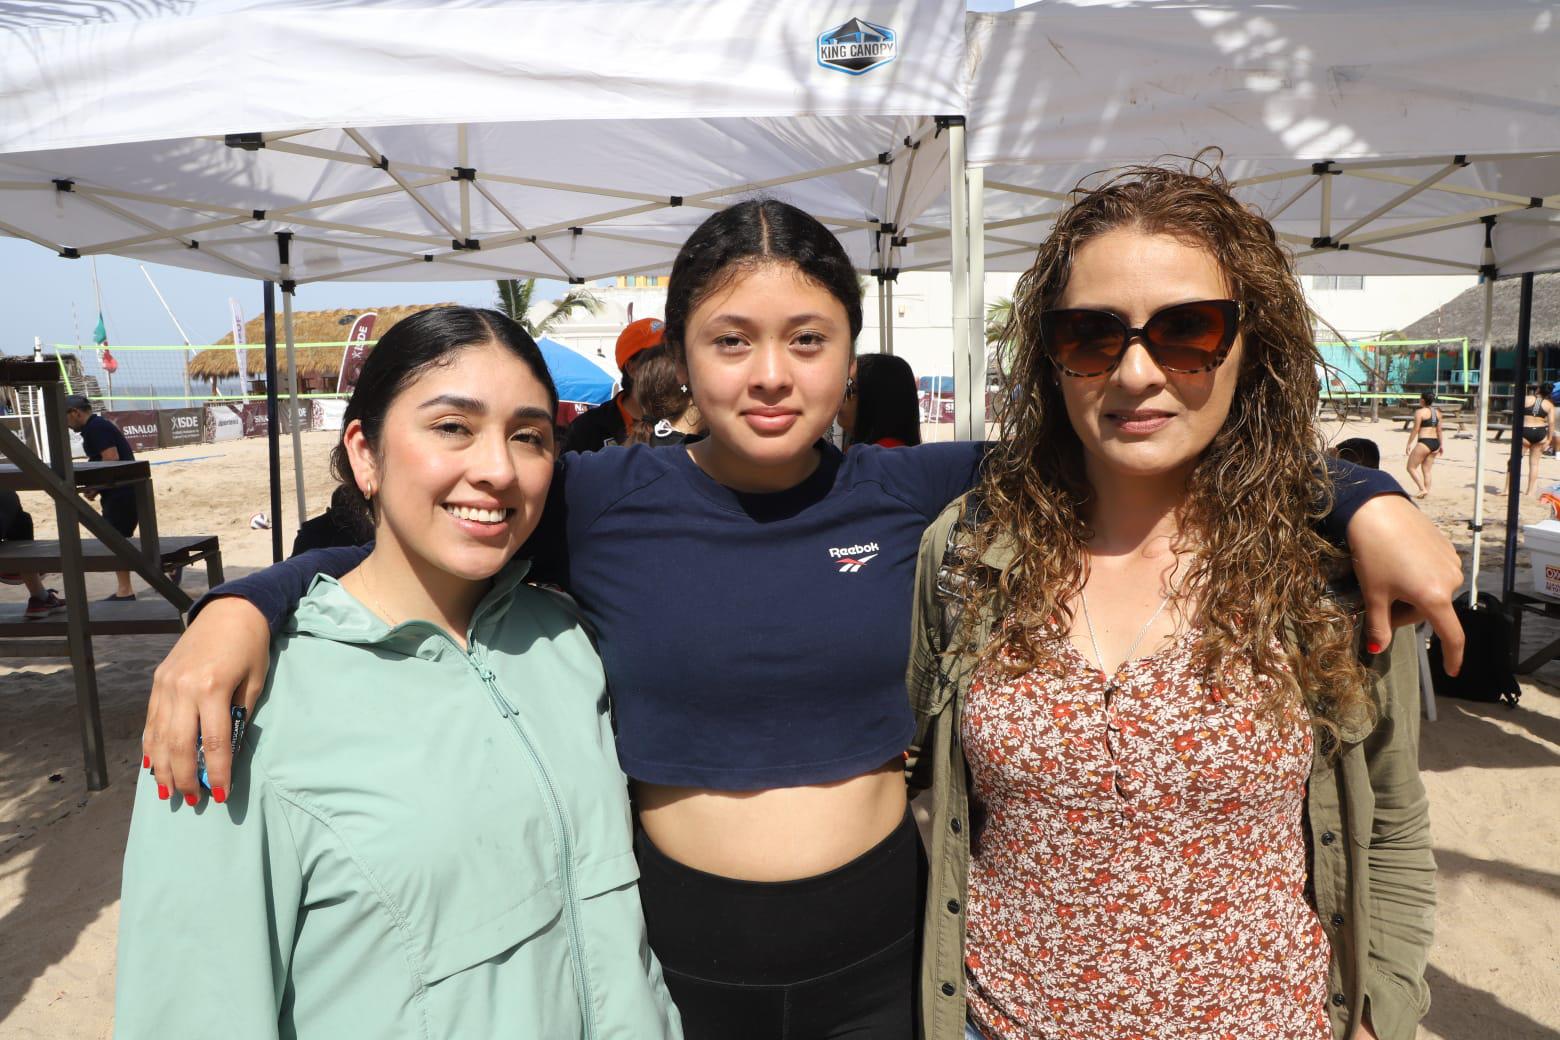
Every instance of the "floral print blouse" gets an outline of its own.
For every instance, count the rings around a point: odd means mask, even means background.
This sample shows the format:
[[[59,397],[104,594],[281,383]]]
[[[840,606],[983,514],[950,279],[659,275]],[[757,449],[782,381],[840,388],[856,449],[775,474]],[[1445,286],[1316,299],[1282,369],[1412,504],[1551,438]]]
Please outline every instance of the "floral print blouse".
[[[974,677],[961,729],[975,797],[986,816],[975,840],[970,870],[966,956],[970,1017],[993,1040],[1158,1040],[1331,1039],[1326,1006],[1329,945],[1308,897],[1302,811],[1312,756],[1311,726],[1298,714],[1274,725],[1254,710],[1270,681],[1245,667],[1212,684],[1195,662],[1195,628],[1156,653],[1127,663],[1109,680],[1062,637],[1035,668],[1015,677],[988,663]]]

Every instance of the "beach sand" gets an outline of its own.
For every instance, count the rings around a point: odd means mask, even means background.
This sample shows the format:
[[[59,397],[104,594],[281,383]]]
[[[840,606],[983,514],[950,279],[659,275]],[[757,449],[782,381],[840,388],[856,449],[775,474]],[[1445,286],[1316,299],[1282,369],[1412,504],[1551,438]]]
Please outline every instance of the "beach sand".
[[[154,669],[173,637],[103,637],[94,641],[111,786],[101,793],[86,792],[69,662],[0,659],[0,1037],[93,1040],[111,1035],[119,879],[146,697]],[[1522,705],[1515,710],[1441,698],[1439,722],[1424,722],[1420,762],[1430,797],[1439,879],[1437,936],[1427,971],[1434,1003],[1419,1036],[1439,1040],[1535,1040],[1560,1036],[1560,829],[1555,824],[1560,788],[1560,665],[1550,663],[1524,679]],[[270,562],[270,532],[248,529],[250,515],[268,510],[264,439],[146,453],[153,466],[161,530],[168,533],[219,534],[229,577]],[[1424,508],[1467,555],[1473,479],[1473,439],[1452,435]],[[1386,421],[1334,427],[1339,436],[1371,436],[1383,449],[1384,467],[1407,486],[1402,454],[1407,435]],[[304,435],[310,512],[322,511],[331,486],[326,459],[334,434]],[[1498,591],[1506,499],[1489,497],[1482,587]],[[284,552],[295,528],[290,448],[283,440]],[[1530,619],[1523,632],[1527,652],[1560,635],[1560,625]],[[39,494],[23,495],[43,538],[54,534],[53,510]],[[1507,449],[1504,441],[1487,460],[1485,484],[1498,490]],[[112,591],[112,575],[88,575],[89,594],[102,597]],[[1520,503],[1523,523],[1541,519],[1546,510],[1530,500]],[[198,567],[186,575],[185,587],[197,596],[206,586]],[[1542,476],[1560,482],[1560,460],[1544,460]],[[21,589],[0,586],[0,602],[20,599]]]

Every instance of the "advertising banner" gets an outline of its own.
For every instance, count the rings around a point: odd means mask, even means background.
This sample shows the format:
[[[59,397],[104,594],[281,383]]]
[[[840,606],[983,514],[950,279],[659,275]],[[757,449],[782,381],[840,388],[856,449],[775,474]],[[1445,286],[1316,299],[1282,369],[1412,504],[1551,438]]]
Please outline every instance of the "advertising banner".
[[[269,419],[266,402],[247,402],[240,407],[240,414],[243,425],[243,437],[267,436],[269,430]]]
[[[300,401],[297,406],[298,428],[302,433],[315,428],[313,422],[313,410],[309,401]],[[278,409],[279,425],[282,433],[291,434],[293,427],[289,419],[289,401],[281,398],[278,402]]]
[[[955,407],[953,393],[949,391],[935,391],[920,390],[918,396],[922,423],[953,423]]]
[[[157,442],[159,447],[170,447],[198,443],[202,440],[203,413],[201,408],[162,409],[156,413],[157,421]]]
[[[247,360],[245,329],[241,308],[236,299],[230,298],[229,302],[232,316],[232,330],[240,393],[248,392],[249,380],[246,364]]]
[[[337,431],[342,428],[344,414],[347,402],[343,400],[322,399],[311,402],[312,410],[312,428],[318,430]]]
[[[104,417],[119,429],[129,443],[132,451],[137,453],[158,448],[158,427],[157,412],[150,410],[105,411]]]
[[[207,403],[205,410],[202,432],[202,441],[209,443],[238,439],[245,435],[245,426],[242,415],[243,403]]]
[[[378,313],[370,311],[359,315],[355,321],[347,338],[348,345],[345,350],[338,378],[337,393],[350,394],[355,387],[369,350],[368,342],[371,336]]]

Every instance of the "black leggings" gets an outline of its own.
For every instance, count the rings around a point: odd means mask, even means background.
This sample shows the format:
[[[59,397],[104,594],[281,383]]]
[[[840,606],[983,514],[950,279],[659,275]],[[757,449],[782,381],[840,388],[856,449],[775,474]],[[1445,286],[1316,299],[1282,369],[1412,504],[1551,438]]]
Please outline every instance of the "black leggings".
[[[670,993],[681,1013],[686,1040],[911,1040],[915,1035],[919,921],[925,888],[926,861],[913,819],[909,815],[885,840],[850,863],[820,876],[785,882],[751,882],[715,876],[680,864],[659,851],[641,830],[636,837],[641,893],[650,944],[661,962]]]

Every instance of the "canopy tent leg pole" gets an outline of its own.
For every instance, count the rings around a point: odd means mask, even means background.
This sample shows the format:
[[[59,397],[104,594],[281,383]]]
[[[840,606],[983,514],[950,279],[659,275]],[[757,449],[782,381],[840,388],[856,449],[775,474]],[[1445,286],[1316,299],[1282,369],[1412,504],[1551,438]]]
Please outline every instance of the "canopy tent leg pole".
[[[1483,335],[1480,356],[1479,383],[1476,416],[1475,475],[1473,516],[1470,526],[1472,537],[1469,592],[1469,604],[1471,608],[1477,608],[1482,549],[1482,533],[1484,517],[1484,458],[1487,442],[1487,428],[1490,392],[1489,387],[1491,360],[1491,334],[1494,287],[1496,273],[1491,238],[1493,222],[1493,217],[1486,226],[1486,241],[1483,255],[1484,287]],[[1466,383],[1467,366],[1464,362],[1464,379]],[[1467,346],[1464,338],[1464,354]]]
[[[967,208],[965,123],[962,116],[938,117],[939,125],[945,127],[949,135],[951,288],[955,422],[954,439],[968,440],[974,437],[966,390],[971,349],[971,325],[969,313],[969,274]]]
[[[1525,410],[1523,406],[1528,389],[1527,368],[1530,358],[1530,333],[1534,276],[1532,272],[1521,275],[1518,327],[1517,331],[1510,460],[1505,542],[1503,558],[1502,597],[1512,615],[1512,652],[1516,655],[1520,638],[1520,608],[1516,609],[1514,598],[1519,511],[1521,497],[1521,460],[1526,444],[1522,436]]]
[[[985,300],[984,293],[985,267],[984,216],[984,168],[976,167],[966,169],[966,183],[969,199],[967,213],[969,236],[969,270],[970,358],[968,376],[968,393],[972,439],[987,440],[985,399],[987,379],[986,370]]]
[[[289,403],[289,424],[293,460],[297,506],[297,521],[300,526],[309,516],[305,495],[300,410],[293,316],[293,297],[295,285],[290,276],[290,248],[291,232],[277,232],[280,265]]]
[[[894,312],[893,291],[894,281],[891,275],[885,276],[880,285],[880,292],[884,301],[883,306],[885,334],[884,338],[883,353],[890,355],[894,354]]]
[[[263,292],[267,410],[268,466],[270,505],[270,519],[273,562],[282,560],[280,464],[277,386],[275,283],[267,279],[263,283]]]
[[[889,353],[887,323],[887,316],[885,308],[885,277],[880,272],[876,277],[876,307],[878,322],[878,352],[883,353]]]

